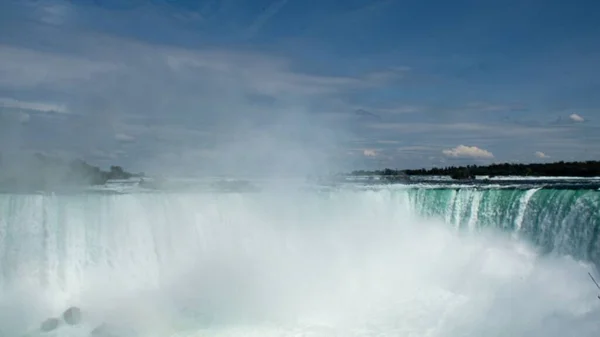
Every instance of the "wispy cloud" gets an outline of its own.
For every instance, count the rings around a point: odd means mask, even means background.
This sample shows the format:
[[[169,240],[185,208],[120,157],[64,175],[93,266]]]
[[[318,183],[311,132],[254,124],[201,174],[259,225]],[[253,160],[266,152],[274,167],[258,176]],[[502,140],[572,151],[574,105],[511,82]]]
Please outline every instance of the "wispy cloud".
[[[440,132],[442,131],[467,132],[492,133],[496,135],[507,136],[512,135],[536,133],[547,133],[558,132],[559,130],[551,128],[533,127],[515,127],[507,128],[506,125],[498,124],[468,123],[434,123],[412,122],[408,122],[404,123],[373,123],[367,126],[370,128],[381,130],[392,130],[397,132],[408,133]]]
[[[398,147],[395,151],[402,153],[424,153],[436,151],[437,149],[436,147],[419,145],[415,145],[411,146],[406,146]]]
[[[45,1],[47,2],[42,2],[35,5],[31,4],[36,15],[42,22],[53,25],[60,25],[69,20],[69,16],[73,15],[72,7],[65,3],[60,2],[56,1]]]
[[[269,5],[252,23],[247,29],[245,33],[246,37],[250,38],[254,36],[261,28],[264,25],[286,5],[289,0],[276,0]]]
[[[469,35],[480,30],[466,17],[468,29],[446,30],[420,6],[393,1],[359,2],[337,2],[303,10],[288,0],[276,0],[262,4],[210,0],[203,3],[75,2],[52,1],[0,2],[0,20],[8,33],[0,35],[0,142],[3,150],[69,151],[72,155],[147,167],[166,165],[181,166],[264,170],[266,162],[282,171],[315,162],[334,165],[341,154],[352,153],[354,158],[374,165],[419,164],[462,158],[466,161],[487,159],[474,149],[491,152],[496,160],[543,158],[535,151],[552,149],[552,159],[573,156],[583,158],[599,151],[598,100],[593,94],[599,77],[595,49],[583,56],[567,53],[581,41],[568,38],[569,47],[489,44],[489,38]],[[546,49],[547,61],[541,62],[527,53]],[[446,10],[462,12],[461,4]],[[530,35],[527,41],[546,41]],[[508,20],[493,21],[501,27]]]
[[[338,93],[385,85],[389,77],[372,76],[373,73],[366,73],[360,77],[315,75],[293,71],[289,60],[258,53],[246,53],[233,50],[210,50],[200,51],[178,50],[168,50],[167,64],[174,70],[183,72],[196,71],[210,71],[219,76],[224,80],[231,78],[239,85],[245,85],[250,90],[257,94],[270,95],[290,94],[299,95],[313,95]]]
[[[388,83],[399,80],[404,78],[406,74],[410,72],[411,68],[407,66],[394,66],[396,67],[391,67],[387,69],[373,72],[367,74],[365,79],[371,82],[376,83]]]
[[[33,127],[22,130],[22,135],[28,137],[55,137],[44,145],[61,146],[85,156],[97,150],[113,154],[117,151],[129,151],[137,154],[132,157],[118,156],[123,160],[144,156],[144,165],[151,166],[150,160],[162,161],[162,153],[175,152],[189,165],[195,164],[185,152],[221,155],[222,160],[213,160],[214,168],[227,166],[234,155],[256,153],[255,163],[246,165],[260,171],[264,163],[265,141],[250,135],[254,129],[261,128],[266,132],[276,133],[280,139],[271,146],[273,159],[280,158],[291,165],[294,161],[282,155],[281,151],[289,151],[290,156],[325,156],[317,153],[330,151],[336,138],[346,130],[326,127],[326,120],[320,117],[321,111],[313,107],[328,99],[378,84],[380,79],[371,79],[368,73],[361,77],[338,77],[297,72],[291,69],[290,60],[258,52],[244,52],[222,48],[193,50],[169,46],[151,45],[117,38],[103,37],[102,50],[83,48],[75,54],[66,51],[50,53],[22,47],[0,47],[0,69],[9,75],[0,81],[0,90],[7,90],[19,96],[37,95],[54,97],[52,104],[22,101],[12,97],[5,97],[2,102],[13,107],[70,112],[72,116],[44,133],[34,134]],[[69,143],[58,134],[67,132],[80,140]],[[253,99],[257,95],[271,97],[267,104]],[[303,139],[310,135],[313,140],[322,139],[321,143],[310,144]],[[246,139],[247,148],[235,145],[240,139]],[[28,141],[29,146],[37,146],[39,141]],[[109,159],[115,156],[99,156],[95,157]],[[288,129],[285,133],[275,131],[279,129]],[[315,137],[317,131],[324,136]],[[86,47],[85,39],[80,46]],[[150,148],[155,153],[147,153]]]
[[[472,102],[467,104],[465,108],[469,110],[483,112],[494,112],[519,111],[523,111],[527,109],[524,105],[520,104],[502,105],[483,102]]]
[[[368,115],[377,116],[382,117],[380,116],[387,115],[408,114],[421,112],[426,109],[423,107],[411,105],[397,105],[399,106],[385,107],[358,107],[356,111],[363,115]]]
[[[115,135],[115,139],[120,142],[124,143],[128,143],[136,141],[135,140],[135,138],[133,136],[121,133]]]
[[[362,109],[356,109],[354,113],[361,118],[365,120],[381,120],[381,116],[372,112]]]
[[[53,104],[54,103],[32,102],[22,101],[11,98],[0,98],[0,108],[12,108],[22,110],[27,110],[39,112],[51,112],[66,113],[68,112],[67,108],[63,105]]]
[[[0,73],[4,74],[0,78],[0,88],[32,88],[38,86],[53,86],[60,85],[67,82],[81,80],[90,80],[96,75],[107,72],[116,70],[117,65],[113,63],[94,61],[78,56],[38,51],[31,49],[0,45]]]

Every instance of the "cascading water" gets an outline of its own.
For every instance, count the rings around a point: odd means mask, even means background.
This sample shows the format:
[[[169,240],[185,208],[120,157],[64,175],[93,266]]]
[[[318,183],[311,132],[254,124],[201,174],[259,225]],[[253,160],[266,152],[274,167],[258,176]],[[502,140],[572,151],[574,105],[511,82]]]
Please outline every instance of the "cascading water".
[[[595,336],[600,329],[600,303],[587,273],[598,259],[599,191],[543,190],[390,188],[375,190],[344,190],[325,192],[270,191],[246,194],[159,193],[52,195],[0,194],[0,336],[20,336],[36,327],[45,317],[56,316],[70,304],[82,307],[91,323],[78,329],[58,329],[54,336],[86,336],[96,323],[106,321],[128,326],[142,336],[556,336]]]
[[[406,189],[413,210],[423,216],[440,218],[457,227],[477,227],[470,229],[496,228],[519,236],[532,242],[544,252],[551,252],[562,255],[571,255],[579,259],[600,263],[600,240],[598,236],[600,228],[600,191],[584,189],[575,190],[546,188],[518,189],[502,189],[496,188],[488,189],[461,188],[453,189],[435,188],[431,189]]]

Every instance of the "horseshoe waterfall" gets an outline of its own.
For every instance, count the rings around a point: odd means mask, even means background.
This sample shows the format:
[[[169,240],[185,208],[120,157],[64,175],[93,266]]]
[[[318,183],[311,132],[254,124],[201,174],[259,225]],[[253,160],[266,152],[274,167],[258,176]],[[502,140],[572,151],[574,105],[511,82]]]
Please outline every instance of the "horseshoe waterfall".
[[[102,321],[121,328],[119,336],[485,336],[595,336],[600,329],[600,300],[590,275],[596,276],[600,257],[600,190],[593,188],[455,186],[431,185],[348,186],[341,188],[275,188],[254,192],[208,192],[137,190],[122,192],[92,191],[73,193],[0,194],[0,336],[88,336]],[[81,307],[84,323],[77,327],[61,326],[50,332],[39,332],[39,323],[49,317],[59,317],[68,306]]]

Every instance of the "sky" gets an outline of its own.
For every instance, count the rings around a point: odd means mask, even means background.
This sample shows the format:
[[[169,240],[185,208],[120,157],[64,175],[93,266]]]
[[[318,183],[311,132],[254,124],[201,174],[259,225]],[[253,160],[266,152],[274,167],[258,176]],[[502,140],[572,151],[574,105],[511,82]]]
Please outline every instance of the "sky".
[[[600,159],[600,5],[597,1],[513,0],[371,0],[323,0],[315,3],[295,0],[71,0],[2,0],[0,6],[0,152],[6,156],[37,152],[69,158],[80,158],[103,167],[114,164],[133,170],[159,173],[314,172],[383,168],[409,168],[506,162],[538,162]]]

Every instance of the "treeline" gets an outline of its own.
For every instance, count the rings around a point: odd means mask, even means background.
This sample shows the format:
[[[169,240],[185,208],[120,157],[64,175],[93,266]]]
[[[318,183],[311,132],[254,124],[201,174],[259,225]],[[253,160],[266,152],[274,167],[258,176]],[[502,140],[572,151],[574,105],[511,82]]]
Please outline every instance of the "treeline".
[[[76,186],[103,185],[109,180],[126,179],[143,176],[143,173],[132,173],[125,171],[121,166],[111,166],[109,170],[105,171],[82,160],[78,160],[66,161],[62,159],[48,156],[41,154],[36,154],[30,158],[20,158],[17,160],[10,160],[0,157],[0,187],[12,189],[21,189],[25,190],[38,189],[44,189],[63,186],[68,187]]]
[[[70,163],[68,173],[73,176],[79,177],[93,185],[100,185],[105,183],[110,180],[126,180],[135,177],[144,177],[144,173],[131,173],[126,171],[120,166],[110,166],[109,171],[102,171],[99,167],[93,166],[81,160],[75,160]]]
[[[544,177],[554,176],[577,177],[591,177],[600,176],[600,161],[565,162],[561,161],[553,163],[545,163],[523,164],[513,163],[493,164],[485,166],[472,165],[462,166],[451,166],[440,168],[405,170],[398,170],[388,169],[372,171],[353,171],[350,175],[362,175],[367,176],[371,175],[390,176],[406,175],[411,176],[450,176],[455,179],[471,179],[477,176],[487,176],[491,177],[500,176],[521,176]]]
[[[545,177],[550,176],[589,177],[600,176],[600,161],[570,162],[559,161],[561,162],[539,164],[541,163],[531,164],[512,164],[508,163],[483,166],[472,165],[456,167],[455,166],[440,168],[409,170],[404,171],[409,175],[447,175],[458,178],[464,178],[478,176],[524,176]]]
[[[406,176],[405,170],[400,170],[385,168],[387,169],[370,171],[366,170],[356,170],[351,172],[350,175],[355,176]]]

